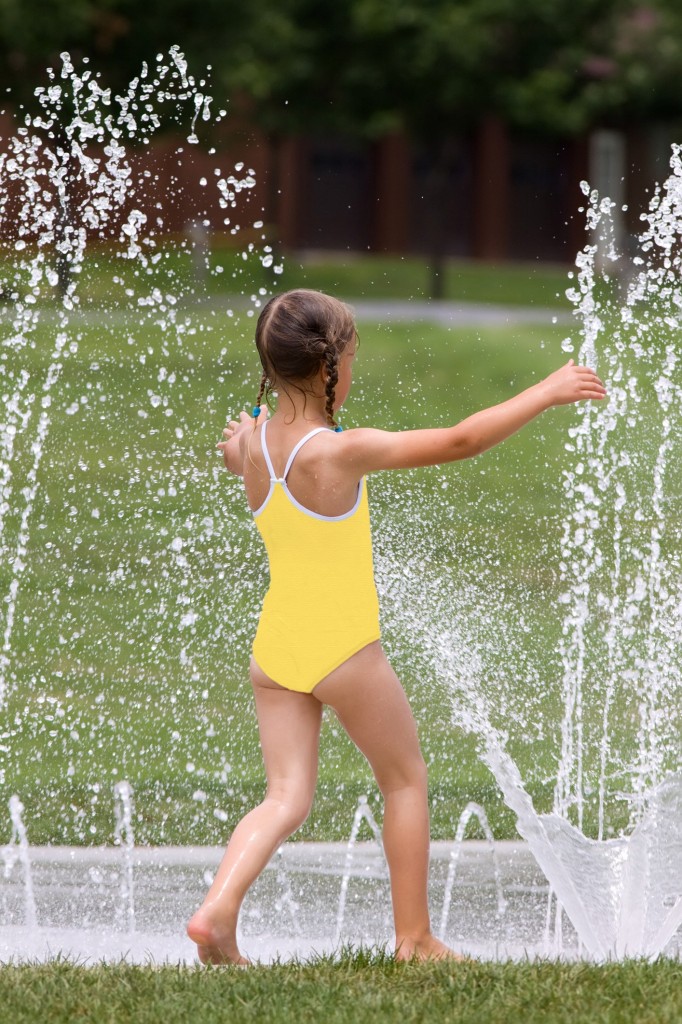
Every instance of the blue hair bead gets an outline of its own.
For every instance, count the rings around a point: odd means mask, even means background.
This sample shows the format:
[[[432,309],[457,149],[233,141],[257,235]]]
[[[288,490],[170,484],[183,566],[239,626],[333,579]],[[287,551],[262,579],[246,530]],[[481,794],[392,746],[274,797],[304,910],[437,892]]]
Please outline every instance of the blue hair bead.
[[[254,418],[257,418],[259,415],[261,410],[261,406],[255,405],[252,412]]]
[[[334,432],[341,432],[343,431],[343,427],[339,425],[334,428]]]

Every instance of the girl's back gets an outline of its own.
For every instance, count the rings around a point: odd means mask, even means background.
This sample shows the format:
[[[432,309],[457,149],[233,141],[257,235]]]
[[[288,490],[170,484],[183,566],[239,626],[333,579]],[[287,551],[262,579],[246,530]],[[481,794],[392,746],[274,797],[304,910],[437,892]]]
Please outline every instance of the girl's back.
[[[357,498],[359,478],[353,480],[335,457],[340,438],[331,430],[321,430],[298,450],[286,476],[289,492],[300,504],[314,514],[331,517],[344,515],[352,508]],[[264,503],[271,488],[271,477],[282,478],[291,456],[300,441],[316,426],[310,422],[286,426],[283,416],[276,415],[268,421],[266,443],[272,466],[271,473],[263,450],[262,433],[265,424],[260,424],[248,440],[243,467],[243,479],[249,506],[255,513]]]
[[[379,609],[373,571],[369,512],[364,478],[358,482],[352,506],[338,515],[325,515],[304,505],[290,490],[288,477],[305,450],[326,433],[333,444],[339,439],[325,427],[316,427],[297,441],[278,476],[269,452],[268,435],[272,423],[264,421],[259,429],[261,452],[269,475],[268,492],[253,514],[268,554],[271,584],[265,597],[253,649],[255,661],[270,678],[289,689],[310,693],[322,679],[361,648],[379,638]],[[314,467],[322,462],[317,456],[307,474],[315,483]],[[321,475],[328,480],[334,477],[328,470]]]

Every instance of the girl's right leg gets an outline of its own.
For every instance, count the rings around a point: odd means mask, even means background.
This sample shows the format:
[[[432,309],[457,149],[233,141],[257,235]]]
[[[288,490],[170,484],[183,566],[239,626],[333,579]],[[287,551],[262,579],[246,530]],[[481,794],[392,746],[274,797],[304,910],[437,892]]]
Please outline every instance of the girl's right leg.
[[[396,956],[400,959],[461,958],[431,934],[427,897],[429,850],[430,844],[426,768],[420,749],[415,720],[403,689],[377,640],[363,648],[318,684],[313,691],[315,697],[332,707],[351,738],[368,759],[384,798],[383,846],[389,867],[396,937]]]
[[[274,683],[252,662],[251,671],[261,743],[267,778],[267,790],[264,800],[244,817],[235,828],[220,866],[201,907],[193,916],[187,926],[188,935],[197,945],[202,962],[246,964],[237,947],[236,934],[238,913],[246,892],[284,840],[301,825],[308,815],[314,795],[318,765],[318,750],[322,705],[311,694],[292,692]]]

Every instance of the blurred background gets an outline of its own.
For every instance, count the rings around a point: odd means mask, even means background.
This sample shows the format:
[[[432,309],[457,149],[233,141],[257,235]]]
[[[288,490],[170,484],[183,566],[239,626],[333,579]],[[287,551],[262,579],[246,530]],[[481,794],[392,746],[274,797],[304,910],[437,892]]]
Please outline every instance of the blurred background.
[[[579,183],[583,178],[615,201],[616,241],[626,250],[654,181],[664,179],[671,147],[682,119],[682,6],[675,0],[441,0],[203,0],[0,0],[0,86],[9,92],[0,123],[0,137],[11,135],[11,112],[31,103],[35,85],[46,83],[45,67],[59,67],[59,53],[67,49],[76,62],[86,54],[107,85],[121,88],[158,52],[178,43],[192,71],[230,116],[202,130],[201,150],[232,154],[256,171],[255,205],[262,209],[266,235],[277,251],[302,254],[367,253],[428,258],[424,289],[436,298],[448,293],[446,260],[570,262],[585,240]],[[188,232],[195,219],[201,154],[195,150],[180,199],[164,225],[167,232]],[[163,162],[174,147],[167,134],[139,156],[159,173],[179,173]],[[230,235],[218,205],[201,228]]]

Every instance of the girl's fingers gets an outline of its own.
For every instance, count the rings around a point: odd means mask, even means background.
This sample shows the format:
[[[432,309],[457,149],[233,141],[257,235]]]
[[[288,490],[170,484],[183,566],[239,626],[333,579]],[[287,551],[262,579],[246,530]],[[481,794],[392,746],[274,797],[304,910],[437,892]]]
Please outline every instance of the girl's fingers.
[[[603,383],[597,374],[591,369],[587,367],[576,367],[575,370],[579,375],[578,386],[581,392],[581,398],[602,398],[606,396],[606,389]],[[584,391],[589,391],[589,394],[585,394]]]
[[[253,423],[253,418],[246,411],[242,410],[239,414],[239,421],[233,419],[229,423],[223,430],[223,434],[229,441],[239,429],[248,424]],[[267,418],[268,412],[267,406],[263,405],[256,422],[260,423]],[[219,447],[228,442],[219,442],[218,447]]]
[[[593,369],[585,367],[577,367],[574,372],[578,373],[581,377],[588,377],[591,379],[601,382],[600,379]]]

